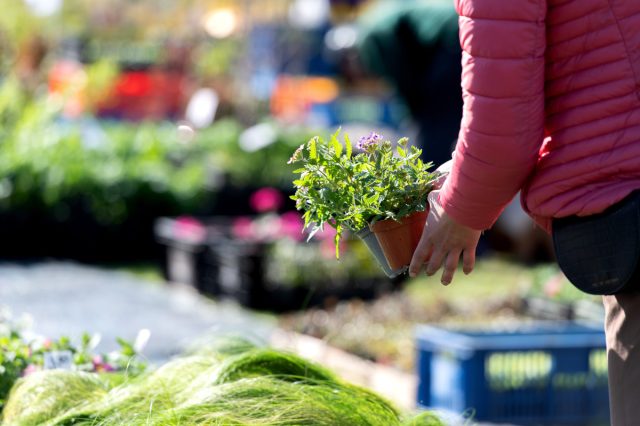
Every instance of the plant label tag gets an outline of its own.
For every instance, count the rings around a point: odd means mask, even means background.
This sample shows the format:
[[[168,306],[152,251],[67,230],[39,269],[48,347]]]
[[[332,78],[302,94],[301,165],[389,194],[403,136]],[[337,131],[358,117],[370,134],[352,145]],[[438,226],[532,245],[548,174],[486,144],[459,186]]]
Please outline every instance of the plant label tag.
[[[44,369],[47,370],[59,369],[66,370],[71,370],[73,365],[73,355],[71,351],[53,351],[49,352],[44,352]]]

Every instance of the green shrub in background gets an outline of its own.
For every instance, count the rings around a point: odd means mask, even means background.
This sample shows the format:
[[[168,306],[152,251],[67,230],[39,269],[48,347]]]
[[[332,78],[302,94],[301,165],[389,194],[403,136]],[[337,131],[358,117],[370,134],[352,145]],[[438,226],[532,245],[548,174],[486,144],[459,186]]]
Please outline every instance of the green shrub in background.
[[[59,105],[46,101],[35,101],[26,104],[17,115],[12,107],[0,112],[0,116],[7,117],[3,124],[4,133],[0,143],[0,209],[6,211],[25,210],[42,208],[51,210],[51,214],[63,220],[67,209],[75,202],[84,204],[101,224],[118,223],[126,219],[129,207],[137,201],[156,201],[173,209],[190,211],[202,204],[207,194],[207,170],[211,166],[203,152],[211,146],[195,140],[191,145],[182,145],[177,142],[175,127],[168,124],[140,124],[110,123],[100,126],[94,122],[70,123],[58,119]],[[207,133],[207,139],[237,139],[239,128],[231,123],[222,123]],[[5,104],[3,97],[13,95],[14,91],[6,89],[12,83],[6,82],[0,91],[0,107]]]
[[[135,123],[97,120],[89,116],[74,121],[61,118],[62,104],[54,99],[27,95],[17,82],[8,77],[0,83],[0,219],[7,226],[0,231],[0,238],[13,244],[10,252],[0,252],[6,256],[30,256],[35,247],[41,255],[74,257],[74,247],[93,241],[95,247],[105,247],[106,255],[96,249],[95,257],[86,252],[87,260],[99,260],[110,253],[148,259],[154,247],[153,222],[157,217],[187,214],[215,215],[220,207],[233,207],[237,202],[224,201],[226,195],[238,196],[244,187],[276,186],[289,189],[292,167],[283,167],[293,147],[306,137],[305,130],[284,128],[273,124],[269,144],[248,152],[238,143],[244,129],[236,120],[229,118],[219,120],[206,129],[182,134],[175,123],[163,122]],[[130,253],[114,249],[128,246]]]
[[[60,118],[61,104],[51,99],[31,99],[22,92],[17,82],[7,78],[0,86],[0,210],[26,209],[39,206],[49,209],[60,217],[64,217],[64,204],[81,198],[100,223],[117,223],[125,219],[130,205],[137,200],[159,199],[177,211],[186,213],[196,211],[209,201],[223,181],[239,186],[290,186],[290,168],[282,167],[292,150],[308,133],[300,129],[286,129],[275,127],[275,142],[253,152],[243,151],[238,142],[243,127],[233,119],[223,119],[185,139],[179,137],[176,125],[167,122],[155,123],[98,122],[88,119],[71,122]]]
[[[350,280],[372,280],[385,278],[381,270],[362,241],[354,238],[343,239],[340,260],[336,262],[333,241],[333,237],[325,238],[317,244],[305,244],[288,239],[282,239],[275,242],[269,247],[265,271],[266,279],[272,283],[279,283],[286,286],[305,286],[322,284],[323,286],[344,285]]]

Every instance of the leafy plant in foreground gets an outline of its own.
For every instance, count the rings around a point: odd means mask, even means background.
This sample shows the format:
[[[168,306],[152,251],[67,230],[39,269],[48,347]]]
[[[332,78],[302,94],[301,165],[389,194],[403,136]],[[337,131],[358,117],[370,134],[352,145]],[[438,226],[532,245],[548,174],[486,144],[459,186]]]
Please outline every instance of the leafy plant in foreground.
[[[354,152],[352,144],[346,133],[344,145],[338,138],[339,130],[327,141],[316,136],[295,151],[288,163],[298,163],[302,166],[293,172],[301,175],[293,182],[297,192],[291,198],[296,201],[296,207],[304,212],[305,228],[312,226],[311,237],[326,224],[336,229],[335,243],[337,258],[339,254],[339,241],[345,229],[356,232],[379,220],[390,219],[398,220],[412,213],[426,210],[427,196],[439,176],[439,172],[429,172],[432,163],[424,163],[420,158],[421,150],[414,146],[410,146],[408,138],[403,138],[393,144],[374,132],[360,139]]]

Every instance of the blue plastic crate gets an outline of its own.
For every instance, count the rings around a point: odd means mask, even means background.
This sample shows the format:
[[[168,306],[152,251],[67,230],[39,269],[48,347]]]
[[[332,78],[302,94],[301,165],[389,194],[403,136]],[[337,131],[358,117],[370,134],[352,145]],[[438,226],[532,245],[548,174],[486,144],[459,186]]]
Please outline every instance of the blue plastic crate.
[[[419,326],[416,331],[418,356],[417,363],[419,382],[417,405],[427,408],[443,409],[459,413],[472,410],[474,420],[525,425],[608,425],[609,409],[604,327],[579,324],[574,322],[528,324],[509,331],[492,332],[464,331],[426,326]]]

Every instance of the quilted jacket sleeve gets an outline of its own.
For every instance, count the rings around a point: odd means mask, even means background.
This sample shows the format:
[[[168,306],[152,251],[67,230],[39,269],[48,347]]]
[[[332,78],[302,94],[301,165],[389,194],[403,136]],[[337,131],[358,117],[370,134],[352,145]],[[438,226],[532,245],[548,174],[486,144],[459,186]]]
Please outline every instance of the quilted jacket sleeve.
[[[447,213],[457,221],[474,229],[486,229],[492,226],[504,208],[523,185],[534,168],[543,139],[544,117],[544,68],[546,0],[455,0],[459,16],[463,71],[462,78],[464,111],[451,174],[440,194],[440,201]]]

